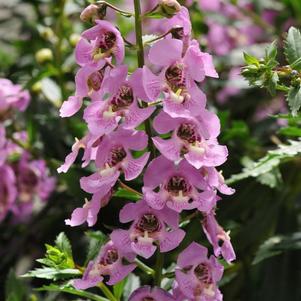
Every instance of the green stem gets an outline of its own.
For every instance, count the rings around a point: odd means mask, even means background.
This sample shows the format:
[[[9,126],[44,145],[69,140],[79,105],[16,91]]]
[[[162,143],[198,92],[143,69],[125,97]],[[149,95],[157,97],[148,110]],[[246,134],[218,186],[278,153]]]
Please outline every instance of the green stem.
[[[136,34],[137,54],[138,67],[143,69],[144,63],[144,48],[142,36],[142,32],[141,13],[141,9],[140,0],[134,0],[135,14],[135,28]],[[151,126],[150,119],[147,119],[144,123],[146,134],[147,132],[148,138],[148,147],[151,153],[151,158],[155,158],[155,153],[156,151],[153,143],[151,138],[152,136],[152,131]],[[146,103],[144,103],[144,107],[148,107]]]
[[[101,283],[98,284],[98,286],[106,297],[111,301],[118,301],[115,296],[114,296],[110,290],[105,284],[101,282]]]
[[[155,271],[151,268],[138,259],[136,257],[135,262],[137,264],[138,268],[139,268],[147,274],[153,276],[155,275]]]
[[[109,7],[122,15],[128,17],[132,17],[133,15],[133,13],[119,9],[119,8],[105,1],[97,1],[96,4],[101,5],[105,5]]]
[[[154,284],[159,287],[161,286],[162,274],[163,267],[164,263],[164,257],[163,252],[162,254],[158,248],[157,252],[157,256],[156,260],[155,271]]]

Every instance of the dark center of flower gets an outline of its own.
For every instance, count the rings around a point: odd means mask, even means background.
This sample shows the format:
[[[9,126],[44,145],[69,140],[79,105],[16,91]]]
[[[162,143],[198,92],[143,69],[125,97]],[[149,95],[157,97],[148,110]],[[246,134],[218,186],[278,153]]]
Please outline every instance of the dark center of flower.
[[[140,301],[156,301],[153,297],[149,296],[147,296],[145,297]]]
[[[89,88],[94,89],[92,90],[96,91],[100,90],[102,82],[104,77],[102,72],[100,71],[98,71],[91,74],[88,79],[88,84]]]
[[[129,85],[125,84],[120,87],[120,88],[117,95],[111,100],[111,103],[113,107],[113,111],[117,111],[118,110],[126,107],[133,103],[134,99],[133,92],[132,88]]]
[[[125,150],[122,146],[116,146],[112,148],[110,154],[110,159],[108,161],[109,166],[112,167],[116,165],[122,161],[127,155],[126,151]]]
[[[8,202],[8,187],[6,185],[2,184],[1,186],[0,184],[0,213],[4,212],[7,206]]]
[[[26,169],[28,170],[23,171],[21,175],[20,173],[20,180],[19,185],[28,190],[34,190],[38,183],[38,178],[34,171],[30,169]]]
[[[173,28],[171,32],[172,36],[172,38],[176,39],[183,40],[184,36],[184,31],[183,27],[175,27],[177,28]]]
[[[147,231],[148,233],[152,233],[158,231],[160,227],[160,223],[157,217],[153,214],[149,213],[150,214],[144,214],[139,220],[136,225],[136,228],[142,232]]]
[[[205,263],[201,263],[194,269],[194,273],[198,280],[199,280],[203,283],[207,285],[210,285],[212,283],[212,279],[211,274],[208,267]]]
[[[186,141],[189,143],[194,143],[201,140],[199,134],[198,136],[197,130],[195,125],[191,123],[182,123],[178,129],[177,132],[177,136],[181,139]]]
[[[113,248],[108,250],[107,250],[103,257],[100,260],[100,264],[105,266],[110,265],[116,262],[118,259],[119,258],[117,249]]]
[[[184,89],[186,85],[185,84],[186,80],[184,74],[183,65],[179,64],[175,64],[168,67],[168,68],[165,73],[165,77],[169,85],[174,92],[177,92],[178,89]]]
[[[116,37],[115,33],[109,31],[109,32],[104,33],[101,40],[100,39],[98,47],[102,50],[105,51],[107,51],[113,48],[116,42]]]
[[[191,187],[190,186],[187,182],[185,178],[181,176],[174,176],[170,178],[166,186],[166,190],[173,194],[178,195],[178,191],[182,191],[184,195],[188,193],[189,192]]]

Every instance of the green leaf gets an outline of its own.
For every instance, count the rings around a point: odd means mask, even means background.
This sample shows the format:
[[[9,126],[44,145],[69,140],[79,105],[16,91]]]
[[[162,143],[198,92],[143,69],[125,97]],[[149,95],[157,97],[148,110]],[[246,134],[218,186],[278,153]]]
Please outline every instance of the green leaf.
[[[97,256],[102,245],[106,242],[107,238],[101,231],[88,231],[85,233],[89,238],[89,244],[88,251],[85,263],[85,265],[87,265],[89,261],[94,259]]]
[[[266,259],[280,254],[288,250],[301,250],[301,232],[297,232],[287,236],[275,236],[270,238],[261,245],[258,250],[254,259],[253,264],[257,264]]]
[[[141,198],[141,196],[133,192],[131,192],[122,188],[117,188],[119,189],[115,192],[114,197],[124,198],[129,200],[136,201],[140,200]]]
[[[255,65],[259,67],[259,61],[256,57],[244,52],[244,54],[243,52],[245,62],[249,65]]]
[[[46,267],[44,268],[38,268],[27,273],[20,277],[33,278],[51,279],[54,280],[54,281],[64,279],[74,278],[79,276],[82,275],[81,271],[80,271],[76,269],[62,269],[50,268]]]
[[[293,116],[297,116],[297,113],[301,106],[301,88],[300,86],[298,87],[291,87],[288,93],[287,100]]]
[[[292,126],[288,126],[290,127],[285,127],[280,129],[279,132],[281,134],[285,136],[292,137],[301,137],[301,129],[300,127]]]
[[[123,294],[124,288],[127,282],[128,277],[127,279],[127,277],[125,278],[117,284],[113,286],[113,291],[114,295],[118,301],[119,300],[120,300]]]
[[[26,287],[21,280],[17,277],[15,273],[11,270],[8,275],[6,280],[5,287],[5,292],[6,300],[9,301],[22,301],[26,300],[27,293],[26,288]]]
[[[258,177],[257,176],[257,181],[264,185],[265,185],[271,188],[277,188],[281,187],[282,181],[282,176],[278,167],[275,167],[275,168],[268,172],[263,174]]]
[[[301,34],[299,30],[294,27],[291,27],[288,32],[287,38],[285,42],[285,53],[287,60],[289,63],[290,64],[294,64],[301,56]]]
[[[254,161],[245,168],[243,169],[241,173],[234,175],[226,181],[227,184],[231,184],[242,180],[251,177],[257,178],[269,172],[270,172],[288,159],[294,158],[296,156],[300,156],[301,152],[301,139],[295,141],[289,140],[290,144],[286,145],[279,145],[279,148],[268,152],[267,155],[260,159],[259,161],[255,162]]]
[[[52,284],[48,286],[44,286],[41,288],[37,289],[37,291],[41,291],[56,292],[66,293],[86,298],[89,300],[98,301],[109,301],[109,300],[105,298],[86,291],[81,290],[77,290],[70,285],[67,284],[67,285],[60,286]]]
[[[63,231],[57,237],[55,241],[55,243],[58,249],[65,253],[67,255],[72,258],[72,248],[69,240]]]
[[[277,56],[277,41],[273,41],[270,45],[266,47],[265,52],[265,61],[266,61],[268,65],[269,63],[270,62],[275,61],[275,60]]]

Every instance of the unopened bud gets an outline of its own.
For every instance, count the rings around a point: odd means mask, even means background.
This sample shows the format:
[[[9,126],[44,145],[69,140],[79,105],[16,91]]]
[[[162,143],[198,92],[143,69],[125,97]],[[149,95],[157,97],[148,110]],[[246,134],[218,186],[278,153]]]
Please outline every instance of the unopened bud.
[[[178,13],[181,9],[181,5],[175,0],[159,0],[159,4],[162,12],[166,17],[171,17]]]
[[[36,61],[41,64],[46,63],[44,62],[51,61],[53,59],[53,55],[51,49],[47,48],[44,48],[40,49],[40,50],[36,52],[35,57]]]
[[[70,43],[74,48],[76,46],[80,39],[80,35],[75,33],[71,34],[71,35],[69,39]]]
[[[82,12],[80,16],[80,19],[84,22],[93,22],[97,19],[102,19],[105,17],[106,13],[106,5],[104,4],[99,6],[94,4],[91,4],[85,8]]]

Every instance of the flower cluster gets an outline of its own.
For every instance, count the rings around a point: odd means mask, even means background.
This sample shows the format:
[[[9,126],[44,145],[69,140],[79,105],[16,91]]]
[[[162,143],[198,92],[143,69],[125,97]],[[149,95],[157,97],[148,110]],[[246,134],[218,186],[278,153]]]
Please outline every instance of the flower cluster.
[[[20,85],[14,85],[9,79],[0,79],[0,174],[1,178],[0,185],[0,222],[4,220],[10,211],[13,215],[13,220],[17,222],[23,221],[29,217],[39,200],[46,202],[51,192],[53,191],[55,182],[54,178],[49,177],[47,167],[44,160],[33,160],[30,153],[22,147],[28,144],[26,132],[15,132],[11,130],[12,118],[16,111],[24,111],[29,104],[30,98],[28,91],[22,89]],[[12,135],[8,135],[11,131]]]
[[[151,9],[168,17],[159,24],[166,33],[143,46],[142,37],[136,34],[139,67],[129,74],[128,66],[124,64],[125,48],[124,39],[114,25],[99,18],[99,8],[94,4],[87,7],[81,14],[82,20],[93,20],[95,26],[83,32],[75,50],[76,61],[80,67],[75,77],[76,93],[63,103],[60,112],[61,117],[69,117],[81,110],[84,98],[89,100],[82,114],[88,128],[87,134],[81,139],[76,141],[58,172],[67,172],[77,158],[80,148],[84,149],[82,161],[83,168],[93,162],[94,173],[80,180],[81,189],[92,195],[90,201],[86,200],[84,206],[75,209],[66,223],[72,227],[87,222],[90,227],[96,223],[99,210],[108,203],[118,184],[134,180],[143,174],[141,201],[124,205],[119,215],[120,222],[129,225],[127,229],[115,229],[111,234],[109,242],[102,247],[97,258],[89,263],[82,278],[74,281],[74,286],[80,290],[92,287],[103,281],[112,286],[136,268],[136,256],[148,259],[156,252],[164,253],[176,249],[185,237],[185,233],[180,224],[183,211],[192,210],[201,214],[203,230],[215,252],[208,258],[206,248],[193,242],[179,255],[173,293],[166,292],[160,288],[142,287],[132,294],[130,301],[158,300],[223,300],[217,285],[223,274],[223,267],[216,258],[221,256],[229,263],[236,258],[228,235],[215,219],[215,207],[221,198],[218,193],[229,195],[235,192],[225,184],[222,174],[216,169],[226,161],[228,154],[227,148],[219,143],[220,123],[217,116],[206,109],[206,94],[199,88],[206,77],[218,78],[210,54],[201,51],[198,42],[192,38],[191,24],[187,8],[179,5],[177,1],[161,0]],[[136,15],[136,31],[140,17]]]

